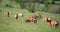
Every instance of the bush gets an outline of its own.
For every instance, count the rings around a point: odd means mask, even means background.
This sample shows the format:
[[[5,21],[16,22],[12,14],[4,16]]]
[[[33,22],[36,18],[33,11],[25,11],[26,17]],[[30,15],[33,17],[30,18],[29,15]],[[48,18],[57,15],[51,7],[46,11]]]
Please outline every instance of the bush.
[[[6,4],[5,4],[6,7],[10,7],[11,9],[12,5]]]
[[[31,5],[30,3],[29,8],[28,10],[30,10],[28,11],[34,13],[35,11],[35,5]]]
[[[34,13],[35,11],[33,10],[35,9],[30,7],[29,9],[29,13],[30,12]]]
[[[45,1],[46,0],[39,0],[39,2],[43,4]]]
[[[56,6],[49,8],[48,11],[52,13],[60,13],[60,6]]]

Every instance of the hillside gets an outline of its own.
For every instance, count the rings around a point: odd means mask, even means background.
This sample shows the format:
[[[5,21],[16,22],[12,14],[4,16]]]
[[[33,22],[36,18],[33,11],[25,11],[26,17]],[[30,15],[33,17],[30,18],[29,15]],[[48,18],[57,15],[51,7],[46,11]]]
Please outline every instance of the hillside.
[[[25,22],[27,18],[31,16],[34,16],[34,14],[30,12],[29,12],[29,10],[26,9],[25,7],[24,9],[21,9],[21,7],[19,3],[17,3],[14,1],[14,2],[8,0],[2,0],[2,2],[0,3],[1,5],[0,5],[0,32],[60,32],[60,25],[59,26],[57,29],[54,29],[54,27],[51,26],[48,26],[47,22],[45,22],[42,20],[44,16],[45,17],[45,16],[50,16],[52,19],[57,20],[59,23],[60,24],[60,14],[59,13],[53,13],[53,12],[55,12],[55,9],[57,9],[58,7],[60,7],[59,4],[57,5],[56,3],[55,5],[49,5],[49,9],[47,10],[48,12],[42,11],[42,9],[44,9],[45,8],[45,5],[44,4],[39,4],[40,6],[38,6],[38,3],[36,3],[36,6],[37,8],[33,9],[37,11],[39,10],[40,15],[41,14],[42,18],[40,18],[38,19],[36,24],[32,22],[31,23],[27,23]],[[21,12],[23,13],[23,17],[20,17],[18,19],[15,19],[15,17],[14,18],[15,14],[17,14]],[[5,14],[8,11],[10,12],[10,17],[7,17]],[[59,1],[58,2],[56,2],[57,3],[59,2],[60,3]],[[33,5],[31,4],[31,6]],[[10,6],[10,5],[12,5]],[[34,4],[34,3],[33,4]],[[38,6],[38,7],[37,6]],[[57,7],[57,8],[56,8]],[[60,11],[60,10],[59,10]],[[51,13],[52,12],[52,13]]]

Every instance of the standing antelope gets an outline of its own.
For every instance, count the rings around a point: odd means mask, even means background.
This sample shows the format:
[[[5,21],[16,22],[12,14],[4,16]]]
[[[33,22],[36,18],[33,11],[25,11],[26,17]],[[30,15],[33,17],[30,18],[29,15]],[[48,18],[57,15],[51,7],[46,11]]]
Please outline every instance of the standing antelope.
[[[32,17],[30,17],[24,22],[32,22],[36,23],[37,21],[37,19]]]
[[[58,28],[59,23],[57,22],[59,21],[53,20],[49,17],[45,17],[43,20],[47,21],[48,25],[53,26],[56,28]]]
[[[9,12],[6,12],[6,16],[9,17]]]
[[[17,15],[16,13],[15,18],[18,19],[18,14]]]
[[[23,17],[23,14],[21,13],[18,14],[19,17]]]

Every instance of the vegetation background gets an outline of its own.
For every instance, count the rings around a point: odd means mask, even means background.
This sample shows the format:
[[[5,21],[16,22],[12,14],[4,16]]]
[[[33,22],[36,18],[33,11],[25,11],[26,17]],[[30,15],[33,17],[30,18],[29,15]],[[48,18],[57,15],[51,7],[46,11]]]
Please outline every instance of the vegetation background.
[[[25,23],[25,21],[29,16],[33,16],[34,15],[33,12],[38,11],[39,11],[39,12],[43,17],[48,16],[52,17],[51,18],[56,20],[60,23],[60,0],[0,0],[0,32],[60,32],[60,25],[59,25],[58,29],[54,29],[54,27],[47,26],[49,25],[45,22],[41,20],[43,19],[41,18],[38,19],[36,24],[32,23]],[[24,16],[25,17],[18,17],[20,18],[16,20],[14,17],[14,15],[17,13],[19,13],[22,12]],[[5,11],[9,11],[10,13],[10,17],[6,17],[5,13],[7,12]]]

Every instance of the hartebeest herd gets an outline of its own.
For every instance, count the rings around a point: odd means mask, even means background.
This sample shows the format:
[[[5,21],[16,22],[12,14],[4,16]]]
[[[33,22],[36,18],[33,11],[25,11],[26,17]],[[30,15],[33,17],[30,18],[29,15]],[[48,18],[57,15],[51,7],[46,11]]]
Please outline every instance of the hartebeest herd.
[[[47,25],[54,26],[56,28],[57,28],[59,24],[58,21],[54,20],[49,17],[45,17],[44,16],[43,21],[45,21],[49,24]],[[39,18],[41,16],[39,12],[35,12],[33,18],[32,16],[27,18],[28,19],[24,22],[32,22],[37,23],[37,18]],[[23,14],[21,13],[17,14],[15,14],[15,18],[18,19],[18,17],[23,17]],[[9,12],[6,12],[6,16],[9,17]]]

